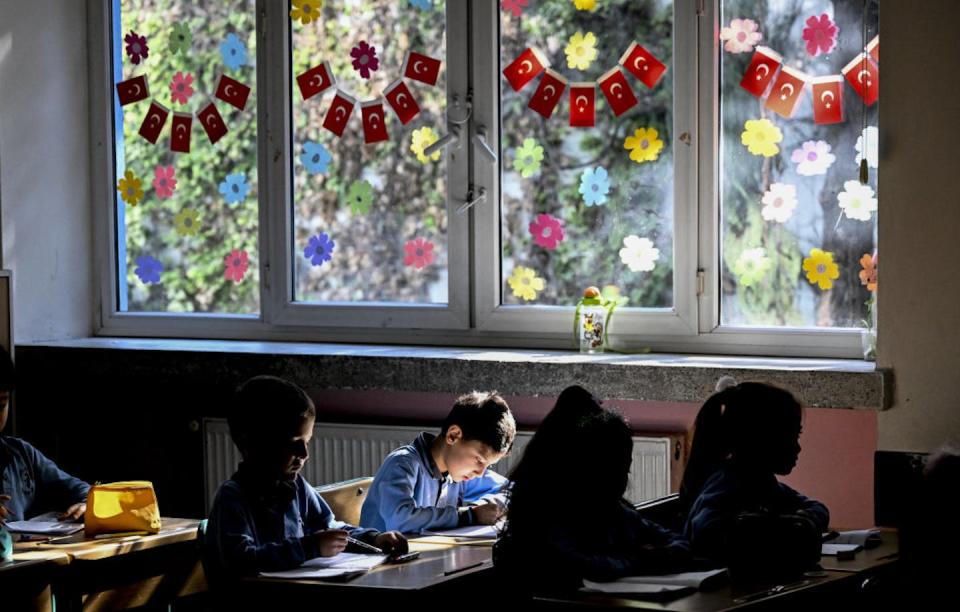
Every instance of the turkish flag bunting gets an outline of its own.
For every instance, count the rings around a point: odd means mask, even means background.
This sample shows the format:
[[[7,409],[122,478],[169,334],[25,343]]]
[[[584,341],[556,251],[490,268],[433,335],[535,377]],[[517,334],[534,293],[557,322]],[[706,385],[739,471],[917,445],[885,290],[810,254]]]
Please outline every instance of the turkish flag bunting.
[[[397,79],[386,88],[384,95],[386,99],[404,126],[419,114],[420,108],[416,100],[402,79]]]
[[[228,131],[227,127],[214,102],[210,100],[197,114],[197,118],[208,136],[210,143],[214,144],[220,140]]]
[[[540,51],[534,48],[527,48],[511,63],[502,72],[514,90],[519,91],[549,66],[549,61],[544,57]]]
[[[543,75],[537,88],[530,100],[528,106],[543,117],[549,119],[560,100],[567,85],[566,79],[556,72],[548,68]]]
[[[405,77],[433,86],[437,83],[441,64],[440,60],[415,52],[408,51],[402,68],[402,72]]]
[[[149,90],[147,82],[146,75],[142,75],[117,83],[116,87],[120,104],[122,106],[143,100],[149,97]]]
[[[781,70],[771,89],[765,107],[786,118],[792,117],[804,90],[808,77],[803,73],[788,66],[784,66]]]
[[[139,129],[139,134],[145,139],[152,144],[156,143],[169,115],[169,110],[161,104],[153,100]]]
[[[333,74],[330,69],[328,62],[325,61],[297,76],[296,80],[304,101],[325,91],[336,84]]]
[[[866,48],[868,54],[879,64],[879,35],[876,35],[871,41]]]
[[[641,45],[636,42],[632,42],[625,53],[621,56],[619,63],[649,88],[653,88],[657,83],[666,70],[666,66],[662,63]]]
[[[782,64],[782,56],[767,47],[757,46],[750,64],[740,83],[743,88],[756,97],[762,97],[767,88],[772,81],[778,69]]]
[[[221,75],[219,79],[215,95],[219,99],[233,106],[239,110],[244,110],[249,95],[251,90],[248,86],[225,75]]]
[[[356,104],[356,100],[341,90],[338,89],[327,112],[322,126],[339,137],[342,136],[344,130]]]
[[[868,106],[874,104],[879,96],[879,69],[877,65],[867,53],[861,53],[842,69],[843,74],[852,87]]]
[[[174,112],[171,127],[170,150],[174,152],[185,153],[189,153],[190,149],[190,145],[192,122],[193,116],[189,113]]]
[[[614,113],[618,117],[638,103],[638,101],[619,66],[611,69],[600,78],[598,82],[601,90]]]
[[[569,96],[570,104],[570,127],[593,127],[595,124],[595,91],[596,85],[592,82],[572,83]]]
[[[814,119],[816,124],[824,125],[838,123],[843,121],[842,85],[843,77],[839,75],[831,75],[812,79],[812,84]]]
[[[378,98],[361,104],[361,109],[363,126],[364,138],[366,144],[370,144],[384,141],[388,139],[388,133],[386,127],[384,110],[382,99]]]

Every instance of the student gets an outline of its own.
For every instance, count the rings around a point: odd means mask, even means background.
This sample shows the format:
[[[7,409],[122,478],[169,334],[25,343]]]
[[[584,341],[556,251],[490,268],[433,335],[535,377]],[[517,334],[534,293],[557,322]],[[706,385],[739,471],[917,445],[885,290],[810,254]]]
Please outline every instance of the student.
[[[236,473],[219,488],[210,513],[204,552],[205,569],[212,582],[268,571],[281,571],[295,568],[312,558],[333,556],[343,551],[365,552],[348,541],[348,536],[381,549],[388,554],[407,552],[406,538],[397,533],[358,528],[336,520],[327,504],[300,473],[308,457],[307,447],[313,434],[316,408],[308,395],[293,383],[273,376],[259,376],[246,381],[238,390],[228,418],[231,437],[244,458]]]
[[[360,524],[368,528],[397,530],[406,533],[419,533],[427,529],[440,530],[472,525],[493,525],[500,518],[505,500],[501,491],[507,479],[486,468],[505,456],[512,446],[516,432],[515,421],[505,400],[494,392],[474,392],[458,398],[446,419],[438,436],[423,432],[409,445],[398,448],[387,457],[377,473],[362,507]]]
[[[10,397],[15,387],[15,370],[9,354],[0,347],[0,522],[24,520],[51,511],[58,512],[60,520],[80,520],[86,511],[86,500],[90,485],[60,470],[56,464],[24,440],[2,434],[8,418]]]
[[[803,410],[789,391],[768,384],[746,382],[726,387],[709,398],[696,417],[694,438],[681,489],[681,503],[689,509],[684,530],[692,545],[694,553],[747,574],[789,574],[808,568],[819,561],[821,534],[828,529],[829,512],[822,503],[807,498],[777,480],[776,476],[789,474],[796,464],[801,448],[798,441],[802,428]]]
[[[690,559],[688,544],[680,536],[642,518],[634,508],[623,500],[631,467],[633,442],[630,428],[621,416],[600,406],[600,402],[578,385],[564,390],[528,445],[520,462],[512,473],[506,527],[494,548],[494,563],[508,585],[525,592],[569,591],[581,586],[583,580],[607,581],[630,575],[687,570]]]

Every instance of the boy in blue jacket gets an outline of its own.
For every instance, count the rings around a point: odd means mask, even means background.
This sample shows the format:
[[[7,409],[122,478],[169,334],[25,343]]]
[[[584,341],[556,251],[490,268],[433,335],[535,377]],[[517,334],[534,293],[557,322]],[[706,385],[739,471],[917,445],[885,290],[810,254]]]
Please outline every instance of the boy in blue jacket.
[[[505,456],[512,446],[516,432],[516,425],[506,401],[495,392],[474,392],[458,398],[442,426],[440,434],[421,433],[411,444],[397,449],[387,457],[377,473],[362,507],[360,523],[363,527],[419,534],[425,530],[441,530],[472,525],[491,525],[497,522],[505,508],[504,486],[506,479],[487,468]]]
[[[307,448],[313,433],[316,409],[308,395],[293,383],[271,376],[258,376],[247,381],[239,389],[228,420],[232,439],[241,452],[243,459],[236,473],[219,488],[211,510],[204,550],[205,569],[212,583],[265,571],[281,571],[295,568],[314,557],[328,557],[353,548],[348,536],[392,554],[407,552],[406,539],[398,533],[359,528],[336,520],[329,506],[300,474],[308,455]]]

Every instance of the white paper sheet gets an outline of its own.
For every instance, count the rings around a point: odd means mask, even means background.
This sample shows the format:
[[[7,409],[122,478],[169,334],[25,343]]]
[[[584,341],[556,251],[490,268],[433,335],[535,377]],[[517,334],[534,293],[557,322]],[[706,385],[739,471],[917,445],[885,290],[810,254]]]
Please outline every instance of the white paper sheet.
[[[372,555],[344,552],[332,557],[319,557],[308,561],[298,568],[291,570],[276,572],[263,572],[259,575],[264,577],[290,579],[313,579],[336,578],[368,571],[384,563],[388,559],[387,555]]]

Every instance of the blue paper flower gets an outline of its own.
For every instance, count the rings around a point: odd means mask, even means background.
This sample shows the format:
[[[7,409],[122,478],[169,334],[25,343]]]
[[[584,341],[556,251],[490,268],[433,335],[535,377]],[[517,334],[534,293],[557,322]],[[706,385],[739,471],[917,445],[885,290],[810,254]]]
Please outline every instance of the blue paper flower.
[[[162,265],[158,260],[148,255],[136,257],[136,266],[135,273],[142,282],[147,284],[160,282],[160,275],[164,269]]]
[[[219,184],[219,192],[224,195],[225,201],[229,204],[236,204],[242,202],[246,197],[250,188],[243,173],[229,174],[225,181]]]
[[[326,262],[331,260],[333,251],[336,243],[329,237],[327,233],[322,232],[318,235],[310,237],[308,246],[304,250],[304,257],[309,260],[313,266],[319,266]]]
[[[432,0],[409,0],[409,4],[421,10],[432,10]]]
[[[610,189],[610,182],[608,178],[608,174],[605,168],[599,166],[594,169],[589,169],[585,170],[581,177],[579,191],[582,195],[584,201],[587,206],[601,205],[606,203],[607,199],[607,195]]]
[[[300,160],[310,174],[327,173],[328,166],[332,159],[331,155],[322,144],[313,142],[306,142],[303,146],[304,151],[300,156]]]
[[[247,63],[247,51],[246,47],[239,39],[235,33],[229,33],[220,46],[220,50],[224,64],[231,70],[236,70]]]

